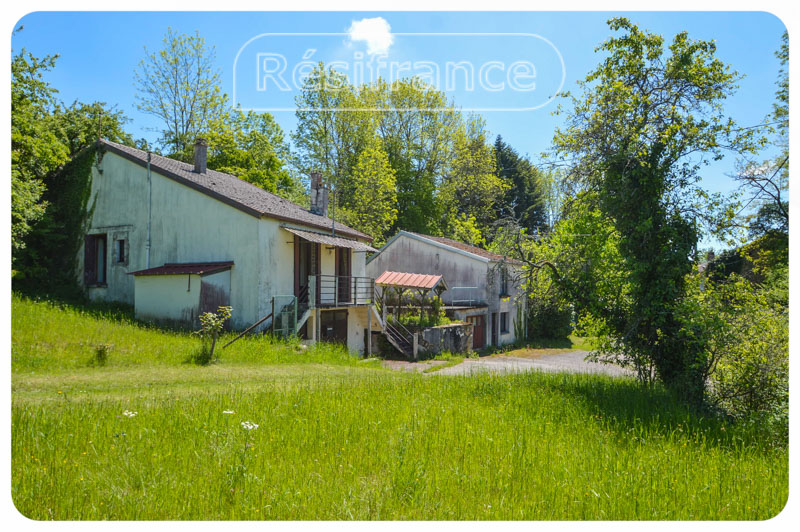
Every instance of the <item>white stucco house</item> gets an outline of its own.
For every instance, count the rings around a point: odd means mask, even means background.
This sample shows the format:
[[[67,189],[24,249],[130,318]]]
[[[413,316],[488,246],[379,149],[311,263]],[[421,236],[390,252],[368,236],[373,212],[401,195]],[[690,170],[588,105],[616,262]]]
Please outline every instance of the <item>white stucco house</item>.
[[[365,275],[377,279],[384,271],[405,272],[442,276],[448,288],[440,296],[450,317],[473,324],[473,349],[512,343],[526,336],[526,301],[519,284],[522,263],[512,258],[490,252],[481,248],[443,237],[430,236],[401,230],[387,242],[378,252],[367,259]]]
[[[374,280],[366,275],[365,256],[372,249],[370,236],[331,220],[327,215],[327,193],[318,176],[312,176],[310,210],[230,175],[206,169],[206,143],[197,141],[194,166],[109,141],[99,140],[97,161],[93,168],[85,242],[77,258],[82,282],[90,298],[132,303],[139,319],[178,321],[194,327],[199,314],[224,304],[232,306],[231,328],[245,329],[271,313],[284,319],[296,311],[298,319],[288,322],[302,338],[343,342],[353,351],[363,352],[368,341],[374,294]],[[268,318],[258,328],[269,327],[273,320]]]

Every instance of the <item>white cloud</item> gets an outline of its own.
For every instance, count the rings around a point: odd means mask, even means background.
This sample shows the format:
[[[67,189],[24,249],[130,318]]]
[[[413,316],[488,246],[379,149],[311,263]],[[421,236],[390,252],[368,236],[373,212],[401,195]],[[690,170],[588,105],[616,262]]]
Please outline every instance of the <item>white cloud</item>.
[[[387,53],[394,40],[389,23],[383,17],[376,17],[374,18],[366,18],[352,22],[348,32],[351,42],[364,41],[367,46],[367,53],[371,55]]]

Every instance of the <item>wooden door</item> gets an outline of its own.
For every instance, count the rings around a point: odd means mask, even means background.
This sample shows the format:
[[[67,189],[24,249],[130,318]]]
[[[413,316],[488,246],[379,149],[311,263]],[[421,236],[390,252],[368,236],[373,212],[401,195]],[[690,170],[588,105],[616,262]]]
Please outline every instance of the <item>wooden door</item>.
[[[477,315],[475,316],[470,316],[466,318],[466,322],[473,324],[473,349],[482,349],[485,345],[485,315]]]

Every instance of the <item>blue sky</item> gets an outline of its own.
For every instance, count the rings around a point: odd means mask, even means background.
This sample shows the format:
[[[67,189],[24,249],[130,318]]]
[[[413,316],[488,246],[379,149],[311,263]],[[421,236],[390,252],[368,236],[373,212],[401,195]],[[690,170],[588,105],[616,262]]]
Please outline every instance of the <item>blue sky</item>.
[[[216,47],[218,65],[221,69],[223,90],[232,94],[235,58],[241,47],[254,36],[271,32],[346,33],[354,21],[377,17],[385,18],[393,33],[426,33],[519,32],[539,35],[551,43],[563,56],[565,90],[575,89],[575,83],[599,62],[593,48],[610,35],[605,22],[610,16],[625,15],[643,27],[668,37],[686,29],[691,37],[716,40],[719,57],[745,76],[736,95],[727,101],[726,110],[742,125],[756,125],[771,110],[779,64],[773,53],[779,46],[784,24],[769,13],[683,12],[588,12],[507,13],[373,12],[278,13],[78,12],[39,12],[26,15],[20,22],[25,28],[11,39],[14,52],[24,47],[35,55],[60,53],[56,69],[47,77],[65,102],[101,100],[116,105],[133,120],[127,127],[134,136],[155,140],[158,121],[137,111],[134,106],[133,71],[144,53],[142,48],[157,49],[168,26],[185,33],[197,31]],[[558,85],[561,73],[555,54],[540,42],[531,44],[528,51],[515,40],[468,38],[429,38],[425,40],[398,36],[387,51],[389,60],[425,60],[437,62],[472,60],[478,63],[493,59],[510,62],[528,53],[537,65],[537,88],[531,96],[537,104],[545,102]],[[492,134],[501,134],[514,148],[535,158],[550,145],[553,131],[563,118],[551,115],[555,107],[552,103],[531,111],[481,111]],[[278,50],[295,62],[307,47],[316,49],[313,59],[327,60],[349,56],[364,43],[348,48],[345,37],[310,37],[306,40],[261,42],[261,49]],[[515,94],[470,93],[457,88],[449,94],[458,105],[479,107],[524,106]],[[730,191],[733,185],[726,175],[734,169],[732,157],[704,169],[704,184],[712,191]],[[273,112],[288,134],[296,125],[293,111]],[[274,101],[266,93],[258,95],[267,105],[286,96],[278,95]]]

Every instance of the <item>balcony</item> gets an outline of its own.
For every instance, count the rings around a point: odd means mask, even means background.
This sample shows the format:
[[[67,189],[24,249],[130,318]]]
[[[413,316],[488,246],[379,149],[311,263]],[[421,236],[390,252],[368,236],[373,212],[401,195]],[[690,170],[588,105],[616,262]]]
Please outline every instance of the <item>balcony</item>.
[[[347,306],[370,305],[374,304],[374,279],[369,277],[340,276],[330,275],[313,275],[308,277],[308,284],[298,294],[299,305],[311,308],[318,307],[326,307],[331,308]]]

